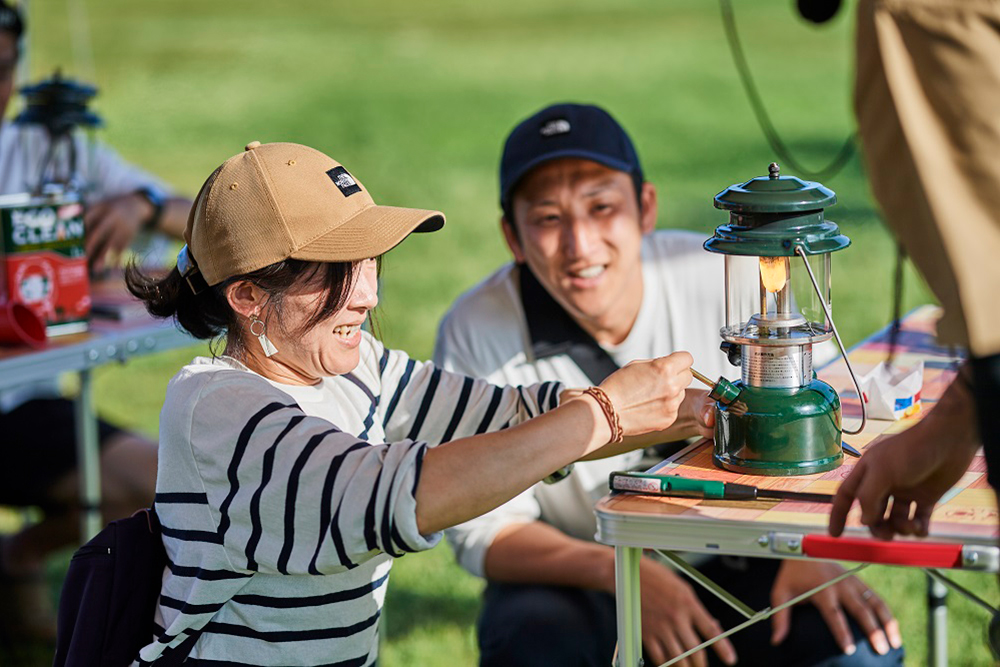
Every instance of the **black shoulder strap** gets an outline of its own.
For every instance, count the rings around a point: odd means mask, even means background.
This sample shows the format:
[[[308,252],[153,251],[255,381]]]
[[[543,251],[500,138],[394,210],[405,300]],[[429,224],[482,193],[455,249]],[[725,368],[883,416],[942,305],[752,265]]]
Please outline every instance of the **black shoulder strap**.
[[[518,268],[520,293],[532,347],[533,358],[541,359],[566,353],[596,386],[619,367],[609,354],[584,330],[572,318],[549,294],[525,264],[520,264]]]

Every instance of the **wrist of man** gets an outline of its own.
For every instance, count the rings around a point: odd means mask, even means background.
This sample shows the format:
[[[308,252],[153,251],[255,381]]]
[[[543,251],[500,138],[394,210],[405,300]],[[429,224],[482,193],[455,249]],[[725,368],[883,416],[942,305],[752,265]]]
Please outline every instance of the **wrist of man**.
[[[151,208],[149,215],[142,221],[141,228],[145,230],[152,230],[157,229],[162,218],[166,202],[166,196],[162,191],[150,186],[143,186],[135,191],[134,194],[148,203]]]

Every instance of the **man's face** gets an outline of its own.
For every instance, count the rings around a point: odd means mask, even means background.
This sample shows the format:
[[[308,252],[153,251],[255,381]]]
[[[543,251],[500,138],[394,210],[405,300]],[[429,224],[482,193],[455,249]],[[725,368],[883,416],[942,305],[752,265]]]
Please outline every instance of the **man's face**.
[[[6,32],[0,32],[0,118],[2,118],[13,93],[18,55],[17,43],[14,36]]]
[[[641,306],[642,278],[640,257],[642,236],[655,228],[656,212],[656,192],[650,184],[643,185],[641,212],[631,175],[585,159],[567,158],[547,162],[530,172],[520,183],[514,193],[511,206],[514,221],[502,221],[507,243],[519,263],[526,263],[553,298],[586,330],[600,342],[618,343],[627,335]]]

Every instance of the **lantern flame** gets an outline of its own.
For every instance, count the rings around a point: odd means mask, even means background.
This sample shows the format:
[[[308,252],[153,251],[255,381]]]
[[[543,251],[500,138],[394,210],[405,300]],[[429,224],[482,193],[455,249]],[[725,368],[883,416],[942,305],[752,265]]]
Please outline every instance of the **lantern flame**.
[[[759,261],[761,282],[768,293],[777,293],[786,286],[789,276],[789,265],[787,257],[760,257]]]

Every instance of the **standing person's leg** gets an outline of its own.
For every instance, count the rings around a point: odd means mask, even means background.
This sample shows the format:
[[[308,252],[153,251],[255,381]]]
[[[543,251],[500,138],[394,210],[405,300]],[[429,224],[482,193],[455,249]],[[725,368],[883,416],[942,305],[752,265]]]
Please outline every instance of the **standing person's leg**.
[[[870,183],[887,222],[946,310],[938,335],[946,342],[966,346],[976,358],[1000,353],[1000,309],[996,308],[996,290],[1000,278],[1000,162],[996,158],[1000,150],[1000,4],[965,0],[862,0],[858,10],[855,107]]]

